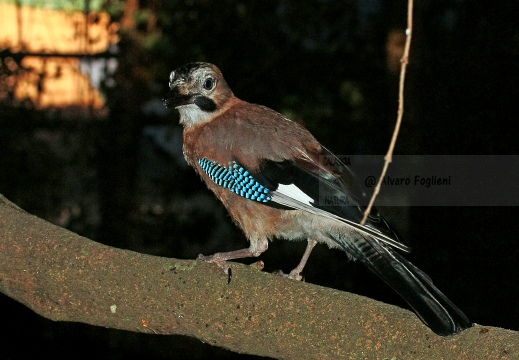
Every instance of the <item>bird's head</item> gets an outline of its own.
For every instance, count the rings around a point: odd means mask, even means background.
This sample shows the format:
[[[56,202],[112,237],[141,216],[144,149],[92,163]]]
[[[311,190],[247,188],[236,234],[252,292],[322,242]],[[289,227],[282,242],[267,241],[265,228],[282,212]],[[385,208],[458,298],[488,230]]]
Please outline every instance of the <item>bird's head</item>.
[[[169,84],[170,90],[163,99],[163,104],[169,108],[173,107],[179,110],[180,114],[180,122],[185,126],[193,126],[208,121],[218,113],[224,110],[229,99],[233,98],[233,93],[225,81],[221,72],[215,65],[201,62],[189,63],[175,70],[170,73]]]

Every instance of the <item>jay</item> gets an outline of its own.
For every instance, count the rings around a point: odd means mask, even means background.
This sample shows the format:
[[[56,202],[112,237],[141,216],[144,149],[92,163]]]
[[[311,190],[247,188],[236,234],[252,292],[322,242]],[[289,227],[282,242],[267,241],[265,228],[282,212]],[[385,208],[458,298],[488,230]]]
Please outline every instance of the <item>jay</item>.
[[[200,255],[199,259],[216,263],[227,272],[230,267],[226,260],[258,256],[267,249],[269,240],[275,238],[291,240],[307,240],[307,247],[299,264],[287,277],[300,280],[302,271],[313,248],[318,242],[344,250],[350,258],[361,262],[403,297],[423,322],[439,335],[452,335],[473,325],[465,314],[438,289],[427,275],[403,257],[398,251],[410,252],[409,248],[401,242],[384,218],[374,209],[365,225],[360,225],[364,209],[361,204],[366,196],[355,181],[350,169],[318,142],[307,129],[269,108],[240,100],[232,92],[219,69],[213,64],[197,62],[187,64],[171,72],[169,80],[169,91],[163,100],[164,106],[176,108],[180,114],[180,122],[183,126],[183,149],[185,158],[205,182],[207,186],[225,206],[235,223],[244,231],[250,243],[249,248],[206,256]],[[326,203],[325,198],[341,199],[340,205]]]

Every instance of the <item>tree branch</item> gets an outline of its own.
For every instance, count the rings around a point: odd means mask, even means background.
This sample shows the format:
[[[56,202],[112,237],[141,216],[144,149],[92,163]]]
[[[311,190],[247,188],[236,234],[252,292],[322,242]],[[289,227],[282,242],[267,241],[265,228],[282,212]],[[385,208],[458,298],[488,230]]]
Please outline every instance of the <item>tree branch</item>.
[[[157,334],[178,334],[192,336],[211,344],[239,352],[286,359],[389,358],[395,357],[472,359],[477,358],[512,358],[519,353],[519,333],[505,329],[477,326],[452,337],[445,338],[435,335],[409,311],[356,295],[263,273],[242,264],[234,264],[232,281],[228,284],[226,275],[216,266],[196,261],[156,257],[114,248],[97,243],[58,227],[25,212],[0,195],[0,291],[29,307],[42,316],[57,321],[72,321],[113,328]]]

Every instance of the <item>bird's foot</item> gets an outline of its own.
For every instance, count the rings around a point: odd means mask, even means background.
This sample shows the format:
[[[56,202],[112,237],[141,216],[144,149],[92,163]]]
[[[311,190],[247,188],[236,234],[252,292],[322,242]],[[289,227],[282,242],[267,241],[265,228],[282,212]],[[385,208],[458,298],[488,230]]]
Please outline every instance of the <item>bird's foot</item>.
[[[221,257],[217,252],[216,254],[208,256],[204,256],[202,253],[197,256],[197,260],[199,260],[210,263],[214,263],[218,265],[225,273],[225,274],[229,275],[229,272],[231,268],[231,263],[227,261],[226,260],[226,259]]]
[[[299,281],[303,281],[304,279],[304,278],[301,274],[296,268],[289,273],[287,277],[291,278],[291,279]]]
[[[304,281],[304,277],[301,274],[306,264],[311,252],[317,243],[315,240],[308,240],[308,243],[302,258],[299,264],[287,275],[283,273],[284,272],[278,270],[276,274],[295,280],[300,281]]]
[[[260,260],[260,261],[255,262],[249,265],[252,268],[259,271],[263,270],[264,266],[264,262]]]
[[[304,279],[304,278],[297,269],[293,269],[289,274],[285,274],[282,270],[277,270],[272,273],[274,274],[288,278],[298,281],[303,281]]]
[[[257,248],[249,249],[244,249],[236,250],[228,252],[220,252],[209,256],[205,256],[201,254],[198,255],[197,260],[201,260],[207,262],[216,264],[223,269],[225,273],[229,275],[229,272],[231,268],[231,263],[227,262],[227,260],[246,258],[254,256],[257,256],[262,253],[264,249],[259,252]]]

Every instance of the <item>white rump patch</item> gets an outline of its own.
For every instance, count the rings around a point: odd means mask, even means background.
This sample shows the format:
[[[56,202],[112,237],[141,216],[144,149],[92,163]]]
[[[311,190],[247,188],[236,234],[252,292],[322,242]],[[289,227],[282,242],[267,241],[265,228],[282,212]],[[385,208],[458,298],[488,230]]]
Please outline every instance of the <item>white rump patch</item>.
[[[307,205],[312,206],[311,202],[315,201],[305,193],[303,191],[293,184],[285,185],[280,183],[278,187],[275,191],[284,195],[300,202]]]

